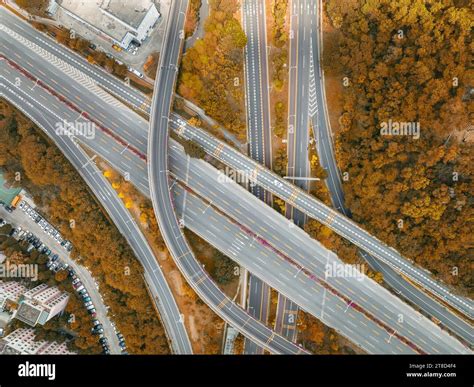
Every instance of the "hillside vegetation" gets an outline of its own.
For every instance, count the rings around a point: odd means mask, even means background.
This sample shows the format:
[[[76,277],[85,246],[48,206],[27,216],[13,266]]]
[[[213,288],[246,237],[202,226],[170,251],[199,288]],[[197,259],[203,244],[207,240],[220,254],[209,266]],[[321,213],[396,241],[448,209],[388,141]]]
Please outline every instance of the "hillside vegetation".
[[[32,194],[36,203],[47,213],[51,222],[57,226],[65,237],[71,240],[75,248],[73,252],[82,265],[88,267],[100,284],[100,290],[120,331],[125,335],[130,353],[160,354],[169,352],[167,341],[153,305],[147,293],[142,275],[142,268],[124,238],[104,214],[85,184],[78,174],[57,148],[50,143],[20,112],[1,100],[0,105],[0,168],[5,171],[5,176],[8,181],[15,181],[15,175],[20,177],[19,184]]]
[[[473,86],[472,43],[473,14],[464,1],[399,0],[355,1],[344,4],[337,0],[330,0],[325,7],[335,32],[325,48],[325,73],[338,76],[346,87],[342,96],[343,110],[337,130],[337,153],[341,171],[349,173],[349,180],[344,183],[347,205],[351,210],[355,220],[368,230],[450,284],[456,285],[467,293],[473,294],[472,258],[474,251],[473,217],[474,183],[472,176],[474,165],[473,145],[462,141],[459,135],[472,121],[472,102],[466,96],[466,91]],[[388,121],[419,124],[419,137],[412,135],[385,136],[381,134],[381,127]]]

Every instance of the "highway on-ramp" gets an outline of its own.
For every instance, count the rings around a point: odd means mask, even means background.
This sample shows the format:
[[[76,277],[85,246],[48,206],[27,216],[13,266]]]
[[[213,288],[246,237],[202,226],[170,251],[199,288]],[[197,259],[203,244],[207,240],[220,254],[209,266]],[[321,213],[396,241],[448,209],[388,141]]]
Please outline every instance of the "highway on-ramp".
[[[183,354],[189,354],[193,352],[185,327],[180,318],[180,313],[170,289],[153,253],[141,231],[117,194],[84,150],[79,147],[74,136],[57,135],[57,123],[63,120],[44,105],[39,109],[27,100],[29,94],[22,92],[2,77],[2,94],[22,111],[45,131],[75,168],[87,184],[121,233],[125,238],[149,276],[150,281],[149,286],[155,295],[154,300],[164,325],[168,337],[171,343],[171,348],[174,353]]]
[[[182,232],[183,224],[179,222],[176,216],[172,202],[169,185],[168,152],[169,131],[168,126],[174,87],[176,79],[183,38],[182,32],[188,1],[184,0],[177,0],[172,3],[159,63],[159,68],[155,83],[155,92],[152,100],[148,146],[148,170],[151,198],[162,236],[176,264],[190,285],[207,304],[212,309],[228,323],[258,344],[271,352],[292,354],[304,352],[298,346],[277,335],[270,329],[250,316],[245,311],[230,300],[216,285],[196,259]]]

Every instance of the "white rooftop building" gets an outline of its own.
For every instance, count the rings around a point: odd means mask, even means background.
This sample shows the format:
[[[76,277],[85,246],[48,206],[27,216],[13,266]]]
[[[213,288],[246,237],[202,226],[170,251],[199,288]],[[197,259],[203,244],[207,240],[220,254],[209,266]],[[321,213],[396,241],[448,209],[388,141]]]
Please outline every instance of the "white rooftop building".
[[[16,318],[32,326],[39,324],[43,325],[52,318],[62,312],[65,308],[69,299],[69,295],[55,287],[49,287],[45,284],[41,284],[36,287],[24,293],[22,298],[20,300],[19,307],[15,317]]]
[[[49,13],[63,12],[77,22],[86,26],[97,34],[113,43],[125,49],[134,41],[138,46],[144,41],[155,25],[160,16],[155,4],[152,0],[53,0],[49,8]],[[55,2],[58,6],[54,6]]]
[[[43,340],[39,341],[35,341],[35,333],[33,328],[20,328],[0,340],[0,354],[28,354],[32,355],[41,354],[74,354],[74,352],[69,351],[65,343],[49,342]]]

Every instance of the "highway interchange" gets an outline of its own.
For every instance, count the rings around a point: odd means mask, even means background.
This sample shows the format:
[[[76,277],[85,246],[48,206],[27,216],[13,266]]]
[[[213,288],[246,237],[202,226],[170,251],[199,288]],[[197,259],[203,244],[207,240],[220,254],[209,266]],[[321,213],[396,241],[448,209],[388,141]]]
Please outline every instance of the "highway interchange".
[[[73,136],[57,136],[56,131],[56,124],[60,118],[45,105],[30,103],[29,94],[17,92],[14,84],[2,78],[2,94],[11,102],[25,113],[28,117],[45,131],[80,174],[126,239],[148,274],[150,281],[149,285],[154,294],[154,301],[162,317],[166,332],[171,341],[171,347],[174,352],[183,354],[192,353],[191,345],[186,331],[180,317],[180,313],[170,289],[158,264],[153,253],[141,231],[117,194],[99,171],[97,167],[84,150],[79,147]]]
[[[209,140],[209,136],[205,136],[200,133],[203,132],[195,128],[191,128],[190,129],[188,125],[183,125],[177,121],[180,119],[174,116],[176,115],[172,115],[171,126],[172,128],[177,129],[182,128],[181,133],[185,135],[192,136],[202,142],[202,144],[206,144],[206,140],[208,143],[208,145],[206,150],[211,153],[215,156],[219,158],[220,157],[227,155],[233,156],[232,150],[230,150],[224,147],[219,143],[214,143],[210,141]],[[146,150],[146,138],[147,137],[146,128],[144,133],[143,134],[140,130],[136,131],[132,131],[133,125],[131,125],[126,127],[133,133],[127,133],[126,134],[122,127],[122,131],[118,128],[117,127],[117,132],[119,132],[123,142],[124,141],[125,141],[128,147],[128,143],[133,145],[129,148],[135,147],[136,145],[136,149],[142,148],[142,150],[144,145]],[[82,99],[83,98],[78,95],[82,95],[83,91],[81,91],[79,85],[77,88],[74,86],[70,86],[74,88],[74,92],[70,95],[74,95],[76,100],[75,103],[82,104]],[[104,120],[109,118],[106,116],[110,116],[110,106],[108,107],[106,106],[103,110],[103,111],[94,112],[94,114],[103,115],[105,116]],[[41,75],[40,72],[44,72],[46,75],[46,71],[48,71],[47,66],[36,69],[37,62],[36,64],[37,59],[33,58],[35,65],[35,69],[29,69],[33,71],[35,71]],[[123,118],[122,116],[116,112],[115,113],[117,114],[113,114],[113,119],[118,120],[124,120],[127,118],[124,118],[126,115],[125,113]],[[93,105],[95,109],[98,109],[97,105],[97,101],[92,100],[87,97],[89,103],[90,101],[92,106]],[[15,57],[14,49],[12,46],[11,49],[13,53],[10,55],[6,55],[11,58],[16,60]],[[142,106],[146,106],[142,103],[147,101],[146,100],[143,96],[139,97],[142,98],[143,102],[141,102]],[[267,185],[271,186],[271,183],[268,182],[268,179],[264,180],[263,180]],[[332,214],[331,212],[327,212],[323,215],[327,216]],[[147,123],[143,120],[144,121],[139,123],[145,125],[145,129],[146,127]],[[119,107],[122,108],[118,103],[116,107],[118,112],[119,111]],[[217,147],[219,147],[220,150],[217,155],[216,151]],[[170,73],[172,73],[176,71],[171,68],[170,69]],[[162,192],[166,192],[166,195],[168,195],[168,189],[162,191]],[[266,207],[261,202],[259,207]],[[235,157],[235,160],[236,160],[240,161],[239,157]],[[174,82],[175,81],[171,81],[171,87],[173,86]],[[106,146],[104,146],[104,149],[111,149]],[[437,350],[441,349],[443,352],[443,348],[438,347]],[[132,152],[132,156],[133,155],[137,156],[137,154]],[[276,181],[279,183],[283,184],[285,182]],[[248,162],[251,167],[252,165],[249,160]],[[166,184],[168,184],[168,177],[166,180]],[[122,86],[113,86],[118,88],[117,89]],[[88,110],[86,105],[84,110]],[[164,152],[154,152],[157,153],[166,153]],[[285,188],[282,184],[282,187],[277,187],[280,188]],[[23,65],[27,66],[29,65],[24,63]],[[290,291],[286,290],[284,291],[287,293]],[[196,136],[196,133],[198,133],[199,137]],[[175,215],[173,214],[174,219],[176,219]],[[4,46],[8,46],[7,42]],[[55,79],[54,75],[51,79]],[[195,165],[194,160],[192,164],[193,165]],[[262,171],[262,167],[258,171]],[[306,210],[308,212],[312,212],[307,209]],[[211,193],[206,194],[211,196]],[[232,163],[228,161],[231,166]],[[230,157],[227,159],[232,160]],[[167,171],[167,167],[166,169],[162,169],[164,170]],[[59,85],[57,85],[57,88],[59,88]],[[37,90],[40,90],[39,86]],[[235,165],[239,165],[237,164],[233,164],[235,167]],[[284,195],[280,192],[280,195]],[[143,138],[145,139],[144,141],[143,141],[142,137]],[[117,83],[120,85],[119,81]],[[163,114],[161,117],[165,116]],[[283,190],[281,192],[285,193]],[[257,204],[254,206],[257,207]],[[235,163],[235,161],[233,161],[233,163]],[[471,336],[472,338],[472,334],[471,332]],[[77,59],[72,58],[75,60]],[[127,122],[128,124],[128,121],[124,121]],[[307,207],[310,208],[311,210],[311,207]],[[67,54],[70,55],[70,53]],[[256,176],[259,177],[259,175]],[[237,200],[239,200],[238,197]],[[303,204],[305,204],[304,201]],[[169,112],[169,107],[168,110]],[[136,127],[136,122],[135,125]],[[161,221],[160,224],[161,226]],[[283,230],[286,231],[288,230]],[[308,266],[303,266],[306,267]]]
[[[179,171],[179,170],[184,171],[188,168],[186,159],[183,159],[181,168],[176,169],[178,172],[176,172],[180,178],[188,182],[188,184],[196,180],[196,181],[201,177],[205,175],[205,171],[201,168],[194,172],[194,180],[189,172],[189,171],[195,171],[196,164],[199,164],[205,166],[209,169],[209,165],[202,161],[194,163],[191,163],[191,167],[188,170],[188,176],[179,175]],[[272,232],[265,234],[265,237],[269,239],[273,233],[275,227],[275,233],[277,232],[276,230],[284,230],[288,225],[287,221],[281,217],[283,223],[276,225],[272,227]],[[203,190],[205,187],[209,188],[216,187],[222,189],[228,186],[226,184],[221,184],[221,187],[219,187],[219,184],[213,184],[204,186],[197,182],[193,189],[199,190]],[[273,210],[266,206],[260,206],[271,214],[267,218],[270,223],[274,217],[272,216]],[[203,192],[202,195],[206,197],[215,196],[224,197],[222,192],[218,193],[219,195]],[[242,206],[242,207],[238,206],[240,207],[233,212],[236,216],[238,213],[246,210],[246,208]],[[208,171],[209,178],[217,179],[216,172]],[[176,158],[175,153],[175,147],[172,147],[173,152],[170,155],[171,160],[174,161]],[[248,214],[244,213],[242,219],[251,219],[253,214]],[[100,143],[102,138],[96,138],[97,141],[92,141],[91,143],[94,147],[94,144]],[[222,200],[223,203],[228,202],[227,200],[233,201],[237,198],[227,198]],[[301,233],[307,237],[312,243],[316,242],[310,238],[304,233],[300,230]],[[225,210],[228,211],[232,210],[232,205],[230,208],[226,206]],[[51,101],[52,102],[47,104],[54,107],[55,103]],[[140,174],[131,173],[131,176],[139,176]],[[39,91],[42,89],[36,86],[35,91]],[[139,162],[140,160],[135,154],[131,153],[132,157],[136,156]],[[264,215],[261,215],[257,218],[264,219]],[[260,203],[257,198],[252,198],[258,203]],[[31,87],[34,87],[34,83],[32,81]],[[241,193],[236,196],[239,197],[244,193]],[[246,192],[245,193],[251,197],[253,196]],[[102,134],[102,132],[98,130],[98,134]],[[315,248],[310,247],[309,250],[313,250]],[[299,241],[295,244],[299,246]],[[106,157],[109,155],[105,154],[103,155]],[[311,257],[311,253],[309,253],[308,256]],[[74,117],[75,115],[73,112],[72,116]],[[230,191],[234,192],[234,188]],[[247,202],[250,198],[244,201]],[[26,88],[26,81],[24,84]],[[288,294],[284,289],[283,291]],[[121,152],[117,152],[118,155]],[[217,201],[215,204],[219,204]],[[291,251],[287,252],[291,254]],[[227,253],[228,255],[233,256],[228,253]],[[276,241],[271,241],[274,243]],[[117,151],[119,151],[118,147]],[[263,233],[263,229],[261,232]],[[12,77],[15,78],[17,77]],[[182,151],[181,154],[182,156]],[[251,225],[246,225],[249,226]]]
[[[150,126],[148,142],[148,170],[151,198],[162,236],[175,262],[189,284],[206,303],[212,309],[226,321],[262,347],[277,353],[296,353],[303,352],[296,345],[277,335],[270,329],[255,319],[232,301],[219,289],[196,259],[184,236],[173,206],[169,186],[168,154],[169,124],[172,97],[177,75],[182,42],[184,37],[183,30],[188,1],[177,0],[171,4],[170,16],[167,22],[165,37],[160,55],[159,68],[155,83],[155,90],[160,90],[160,93],[154,93],[150,115]]]
[[[345,331],[351,335],[358,334],[359,329],[354,329],[363,325],[372,329],[381,337],[385,331],[352,309],[348,311],[348,323],[341,321],[334,315],[336,311],[346,309],[347,305],[343,301],[329,293],[325,294],[325,290],[305,276],[301,275],[301,279],[306,281],[309,289],[306,296],[300,295],[297,289],[292,292],[303,306],[309,303],[308,310],[315,314],[323,313],[322,305],[325,305],[326,311],[323,318],[328,320],[328,325],[333,320],[336,327],[342,323],[341,333]],[[201,236],[214,242],[229,244],[227,253],[232,256],[237,256],[234,252],[240,252],[241,248],[238,241],[249,243],[250,249],[257,250],[258,254],[253,251],[246,255],[241,255],[247,259],[245,264],[255,272],[263,276],[266,271],[263,267],[263,262],[267,263],[269,254],[261,244],[249,242],[249,236],[239,231],[238,227],[230,220],[226,220],[224,224],[218,223],[214,227],[195,229]],[[188,194],[186,201],[187,214],[184,218],[187,224],[191,226],[196,222],[209,225],[216,221],[222,222],[222,217],[217,216],[217,211],[201,202],[196,202],[195,195]],[[392,347],[397,349],[397,353],[411,353],[409,348],[393,339],[390,345],[383,340],[377,340],[375,333],[368,342],[360,346],[370,352],[379,353],[391,353]],[[52,127],[59,117],[46,111],[37,122],[42,128]],[[225,241],[221,238],[210,238],[213,232],[231,227],[237,235],[237,239],[231,238]],[[284,265],[291,275],[298,275],[298,269],[290,265],[277,255],[271,254],[278,258],[278,266]],[[264,279],[278,289],[284,291],[281,287],[283,281],[267,275]],[[7,88],[6,93],[7,97],[15,102],[14,88]],[[26,93],[22,97],[29,98],[32,104],[39,106],[39,110],[45,109]],[[178,214],[182,210],[184,203],[176,199]],[[173,185],[174,190],[184,197],[185,195],[178,185]],[[254,258],[255,253],[261,263],[256,265]],[[311,301],[316,295],[318,302],[313,304]],[[175,159],[175,152],[171,152],[170,159]],[[35,84],[31,83],[30,88]]]
[[[312,127],[321,166],[327,171],[328,177],[325,181],[329,191],[334,208],[346,216],[351,213],[344,205],[344,197],[341,179],[333,147],[332,132],[328,116],[324,82],[324,74],[320,65],[319,70],[314,73],[316,78],[315,82],[316,92],[315,110],[312,116]],[[445,307],[403,278],[391,267],[381,262],[364,251],[359,251],[362,257],[374,271],[382,273],[385,281],[394,291],[398,295],[407,299],[427,314],[438,319],[453,332],[458,334],[469,342],[473,343],[472,329],[469,324],[460,319]],[[313,63],[320,63],[323,46],[322,41],[322,2],[317,1],[317,23],[313,25],[311,30]]]

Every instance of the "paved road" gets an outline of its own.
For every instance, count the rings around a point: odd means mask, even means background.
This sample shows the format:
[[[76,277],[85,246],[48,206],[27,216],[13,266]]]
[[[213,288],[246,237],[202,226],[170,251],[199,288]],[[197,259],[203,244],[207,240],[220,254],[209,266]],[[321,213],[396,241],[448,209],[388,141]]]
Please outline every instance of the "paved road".
[[[296,227],[291,228],[292,223],[267,206],[261,205],[260,201],[242,188],[230,183],[224,183],[217,173],[203,161],[193,163],[188,167],[180,153],[172,147],[170,153],[173,174],[201,197],[212,201],[212,205],[226,215],[259,237],[281,254],[312,275],[324,280],[355,303],[359,305],[385,324],[391,327],[430,353],[442,352],[449,348],[461,348],[456,340],[440,330],[436,325],[420,315],[392,294],[373,281],[364,276],[360,281],[353,277],[341,278],[326,278],[326,268],[343,265],[342,261],[303,231]],[[399,324],[398,317],[402,313],[404,317],[404,324]],[[286,237],[291,232],[291,238]],[[226,232],[221,229],[221,234]],[[464,325],[469,329],[469,324]],[[203,181],[207,184],[199,183]]]
[[[91,116],[101,118],[95,121],[101,129],[96,131],[107,130],[107,140],[110,141],[110,136],[119,142],[112,147],[121,147],[120,152],[132,150],[137,154],[136,149],[146,152],[147,123],[137,115],[114,101],[105,104],[94,94],[87,91],[84,86],[72,81],[72,77],[61,71],[56,71],[49,62],[39,60],[38,55],[31,51],[29,42],[15,45],[9,39],[5,39],[4,34],[0,34],[0,40],[3,50],[8,55],[21,61],[28,71],[45,80],[54,88],[53,92],[58,92],[63,95],[74,96],[74,104],[81,106],[75,118],[67,120],[74,122],[82,117],[90,117],[85,111],[91,112]],[[179,260],[182,268],[186,271],[191,282],[198,282],[198,294],[213,307],[216,313],[244,333],[260,341],[262,346],[274,353],[302,353],[301,349],[296,345],[277,335],[273,336],[273,332],[262,324],[257,324],[255,320],[247,321],[251,317],[229,300],[229,305],[224,308],[222,302],[228,302],[226,297],[207,275],[193,255],[189,255]],[[111,152],[104,137],[102,135],[94,145],[103,155]],[[101,122],[111,118],[114,131],[104,128]],[[121,171],[131,173],[124,161]],[[53,98],[52,107],[57,109],[60,103]],[[141,165],[142,170],[137,173],[142,176],[146,176],[146,169]],[[138,127],[142,129],[132,134],[129,129]],[[202,282],[197,274],[207,277],[206,281]],[[41,90],[44,85],[36,85],[32,87]],[[142,152],[141,157],[145,158]],[[42,94],[43,98],[47,98]]]
[[[255,225],[248,223],[255,215],[248,211],[255,207],[251,205],[253,202],[261,204],[259,200],[241,188],[237,186],[242,192],[236,191],[235,184],[220,184],[217,175],[208,164],[201,160],[197,160],[193,163],[188,163],[182,152],[178,152],[174,146],[171,146],[171,151],[170,155],[172,163],[172,169],[176,170],[175,174],[185,181],[204,197],[218,197],[223,199],[215,202],[215,205],[221,206],[224,212],[235,217],[240,214],[239,221],[243,223],[249,230]],[[265,212],[258,214],[257,218],[263,222],[266,226],[259,226],[258,231],[259,235],[264,235],[265,239],[275,245],[287,256],[294,256],[299,257],[301,252],[296,251],[308,242],[303,243],[304,239],[298,238],[296,241],[292,238],[284,243],[292,242],[291,246],[285,246],[280,241],[286,234],[287,229],[289,222],[279,215],[275,217],[275,212],[269,207],[264,205],[260,205]],[[305,236],[306,240],[314,245],[308,245],[306,253],[307,260],[313,260],[314,251],[322,248],[301,230],[295,227],[294,229],[298,231],[297,236],[301,233]],[[369,296],[370,302],[364,295],[365,300],[357,300],[359,301],[371,304],[373,301],[370,297],[378,298],[378,291],[376,290]],[[299,261],[299,265],[308,268],[315,264],[307,261]],[[352,292],[346,289],[345,294],[356,292],[361,293],[357,288],[353,288]],[[388,323],[393,323],[397,316],[387,319]],[[204,178],[209,184],[205,186],[200,182]],[[433,351],[445,351],[445,348],[442,346]],[[228,203],[239,203],[237,209]],[[425,330],[426,324],[423,319],[420,324]],[[234,197],[229,197],[229,192],[223,192],[224,190],[233,192]],[[175,163],[176,167],[173,169],[173,161],[180,161],[181,164]],[[209,192],[201,190],[212,189],[216,190]],[[41,88],[37,87],[34,91],[38,92]],[[325,263],[327,258],[323,257],[322,262]],[[319,274],[321,278],[321,267],[319,267]],[[392,313],[390,307],[387,313]],[[355,284],[349,283],[347,285],[353,286]],[[390,297],[394,298],[391,294],[387,293]],[[375,314],[379,313],[374,308]],[[23,86],[27,87],[25,81]],[[340,286],[338,283],[333,286]],[[384,304],[377,307],[384,307]],[[428,321],[428,324],[435,325]],[[248,197],[243,196],[245,193]],[[17,78],[13,75],[13,79]],[[268,226],[269,230],[265,230]],[[381,313],[385,313],[382,309]],[[427,340],[432,340],[432,337]]]
[[[228,197],[229,192],[225,194],[222,192],[218,192],[217,195],[221,196],[224,197]],[[270,219],[269,220],[264,222],[266,223],[271,220],[274,211],[268,207],[266,209],[271,211]],[[103,138],[97,138],[98,141],[94,141],[91,143],[95,144],[99,143],[103,141]],[[284,233],[284,234],[280,236],[283,240],[288,239],[286,233]],[[121,154],[124,151],[117,148],[115,151],[116,152]],[[191,163],[190,166],[193,171],[196,163]],[[236,197],[238,198],[231,199],[231,203],[234,200],[240,200],[243,198],[241,197]],[[254,214],[250,214],[247,218],[251,218],[256,215]],[[35,90],[38,91],[43,90],[39,87],[36,87]],[[286,254],[290,255],[294,254],[294,252],[290,251]],[[54,102],[48,104],[52,106],[53,108],[54,106]],[[208,167],[209,167],[209,165],[203,162],[200,162]],[[203,176],[203,174],[199,172],[197,176]],[[265,238],[269,239],[269,236],[265,234]],[[203,185],[201,183],[197,184],[196,182],[196,186],[200,187],[199,184]],[[226,187],[224,184],[223,186],[219,188],[222,189]],[[259,215],[257,218],[260,219],[264,219]],[[257,231],[260,232],[265,232],[265,228],[263,228],[263,231]],[[280,246],[280,249],[285,249],[285,247]],[[244,202],[244,203],[248,203],[248,202],[247,198]],[[259,201],[255,199],[258,204],[260,202]],[[212,194],[208,193],[207,195],[212,195]],[[278,230],[279,226],[275,228]],[[250,225],[250,227],[254,226],[255,225]],[[102,131],[98,131],[99,134]],[[215,178],[215,172],[213,177]],[[132,174],[133,177],[136,174]],[[213,195],[216,195],[214,191]],[[265,207],[267,206],[262,205],[261,206]],[[279,227],[283,227],[284,229],[284,225]],[[131,170],[130,168],[126,170]],[[114,148],[112,145],[112,149]],[[14,76],[13,79],[15,78]]]
[[[293,0],[290,6],[291,12],[291,22],[290,49],[289,94],[287,143],[288,166],[286,175],[296,177],[310,177],[310,169],[308,153],[309,145],[309,95],[310,39],[311,26],[313,18],[311,19],[313,0]],[[287,215],[294,220],[295,224],[302,227],[305,222],[305,214],[295,209],[287,202]],[[307,192],[309,187],[307,180],[295,180],[294,184]]]
[[[184,325],[180,320],[180,313],[170,289],[153,253],[146,240],[120,198],[87,155],[69,136],[57,135],[55,124],[62,119],[47,107],[37,102],[35,106],[27,99],[30,94],[16,87],[2,76],[5,96],[37,124],[45,130],[48,135],[62,151],[88,185],[119,230],[126,239],[147,273],[151,281],[148,286],[160,297],[155,297],[155,302],[159,311],[166,331],[171,343],[172,352],[185,354],[192,353],[191,345]]]
[[[245,232],[245,228],[224,216],[220,216],[219,212],[200,199],[193,193],[184,189],[176,183],[173,187],[177,211],[185,220],[188,227],[202,238],[217,247],[231,257],[237,263],[243,266],[277,290],[281,292],[303,307],[307,311],[354,342],[368,353],[415,353],[415,351],[397,338],[387,341],[389,334],[383,329],[354,308],[347,308],[347,304],[343,300],[327,290],[317,282],[299,272],[298,268],[294,266],[263,244],[256,240],[249,234]],[[340,314],[345,314],[345,318],[341,319]],[[222,233],[221,229],[226,229],[227,233]]]
[[[110,110],[110,109],[109,108],[109,110]]]
[[[241,2],[242,25],[248,40],[244,52],[245,60],[244,64],[246,100],[247,134],[249,155],[255,160],[271,169],[272,161],[272,153],[269,87],[267,53],[266,24],[265,0],[245,0]],[[268,323],[271,291],[270,287],[258,278],[250,274],[247,311],[252,315],[265,323]],[[250,191],[256,196],[272,206],[272,197],[258,186],[251,186]],[[244,354],[262,354],[263,350],[247,339],[244,344]]]
[[[290,4],[290,44],[289,67],[289,97],[287,140],[287,176],[300,177],[310,177],[309,152],[309,93],[310,53],[309,34],[312,21],[311,14],[311,1],[303,0],[292,0]],[[297,332],[296,328],[298,308],[294,303],[279,297],[276,322],[276,331],[282,331],[295,336]],[[305,214],[286,203],[286,216],[294,222],[299,227],[303,227],[306,222]],[[308,191],[309,185],[307,180],[294,180],[293,183],[302,189]]]
[[[394,249],[388,246],[364,230],[353,221],[334,210],[299,188],[240,153],[226,144],[214,138],[203,130],[186,124],[181,131],[182,135],[195,141],[208,153],[229,167],[247,175],[250,181],[252,181],[308,215],[324,224],[335,232],[347,239],[363,250],[402,273],[425,289],[438,296],[465,315],[472,318],[474,309],[472,300],[455,294],[445,285],[433,279],[429,273],[404,257]],[[171,122],[175,129],[181,125]]]
[[[350,216],[350,210],[345,207],[341,179],[333,147],[332,131],[328,116],[324,82],[324,72],[321,65],[322,37],[322,14],[321,10],[322,5],[318,0],[317,5],[315,20],[311,30],[313,63],[319,70],[314,72],[316,91],[313,103],[317,106],[316,112],[312,117],[314,136],[317,140],[317,150],[321,166],[327,171],[328,175],[326,182],[334,208],[346,216]],[[425,293],[405,280],[392,268],[363,251],[359,253],[372,269],[383,274],[385,282],[400,296],[410,301],[427,314],[440,320],[444,326],[473,345],[473,338],[472,327]]]
[[[274,353],[300,353],[301,349],[275,333],[263,324],[254,319],[225,295],[208,275],[195,257],[182,232],[182,227],[176,216],[172,202],[169,186],[168,155],[167,151],[169,138],[168,126],[172,97],[178,69],[178,63],[181,51],[182,41],[180,34],[184,24],[186,11],[188,4],[188,0],[177,0],[172,4],[167,24],[165,37],[160,58],[159,69],[155,84],[155,90],[160,92],[154,93],[150,117],[150,128],[148,142],[148,171],[151,198],[162,236],[176,264],[190,285],[207,304],[212,309],[228,323],[258,344]]]
[[[40,238],[54,253],[58,254],[60,260],[73,268],[87,290],[96,309],[97,313],[97,319],[102,323],[105,337],[108,339],[110,350],[112,354],[121,354],[118,338],[113,328],[110,320],[108,316],[108,307],[105,306],[103,299],[98,290],[96,283],[91,274],[86,268],[76,262],[70,257],[70,253],[63,249],[54,238],[44,232],[39,225],[35,222],[20,209],[16,210],[12,213],[7,212],[4,207],[0,207],[0,218],[2,218],[16,228],[19,226],[24,230],[30,231]]]

